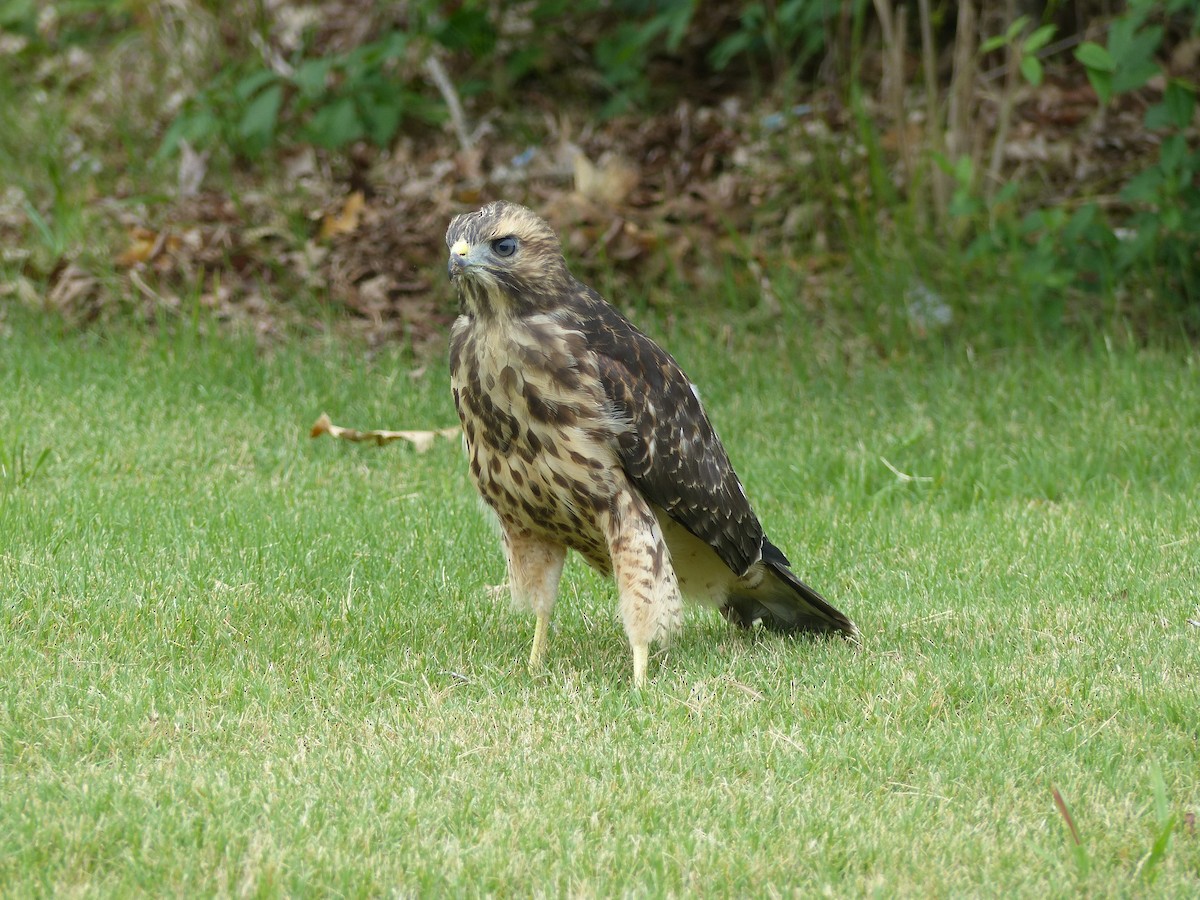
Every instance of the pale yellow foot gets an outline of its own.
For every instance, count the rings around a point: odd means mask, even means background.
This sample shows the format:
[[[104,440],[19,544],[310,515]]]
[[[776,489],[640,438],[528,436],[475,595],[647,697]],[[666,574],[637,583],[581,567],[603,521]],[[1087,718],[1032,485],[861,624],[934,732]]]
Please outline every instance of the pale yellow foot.
[[[648,644],[632,644],[634,667],[634,674],[633,685],[635,689],[640,689],[645,686],[647,677],[648,657]]]
[[[541,668],[544,662],[548,640],[548,630],[550,618],[549,614],[544,615],[538,614],[536,620],[535,633],[528,664],[531,671]]]

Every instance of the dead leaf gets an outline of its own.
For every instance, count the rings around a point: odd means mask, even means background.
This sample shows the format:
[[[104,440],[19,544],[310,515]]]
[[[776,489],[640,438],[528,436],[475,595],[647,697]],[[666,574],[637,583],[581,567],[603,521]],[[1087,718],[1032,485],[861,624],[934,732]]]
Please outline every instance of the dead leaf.
[[[181,245],[180,238],[167,232],[156,232],[140,226],[135,226],[128,229],[129,245],[114,260],[115,264],[123,268],[131,268],[137,265],[147,263],[156,258],[164,249],[177,250]]]
[[[457,437],[461,433],[458,427],[434,430],[420,430],[390,431],[382,430],[360,431],[335,425],[326,413],[322,413],[310,430],[310,438],[316,438],[325,434],[340,439],[352,442],[373,442],[381,446],[394,441],[401,440],[409,442],[417,452],[424,452],[432,446],[438,436],[450,439]]]
[[[141,227],[134,227],[129,230],[129,245],[114,260],[117,265],[127,268],[138,264],[147,262],[151,257],[158,238],[157,233]]]
[[[637,185],[639,178],[638,169],[630,162],[617,154],[610,154],[603,157],[598,165],[591,162],[581,150],[574,157],[574,179],[576,191],[588,199],[614,208],[625,201]]]
[[[69,321],[82,322],[93,321],[99,313],[102,294],[100,281],[88,271],[72,262],[64,262],[59,265],[51,275],[46,297],[46,303],[51,309],[55,309]]]
[[[363,191],[353,191],[346,199],[339,212],[328,214],[323,217],[320,232],[320,238],[325,241],[337,235],[350,234],[358,229],[365,203],[365,197]]]

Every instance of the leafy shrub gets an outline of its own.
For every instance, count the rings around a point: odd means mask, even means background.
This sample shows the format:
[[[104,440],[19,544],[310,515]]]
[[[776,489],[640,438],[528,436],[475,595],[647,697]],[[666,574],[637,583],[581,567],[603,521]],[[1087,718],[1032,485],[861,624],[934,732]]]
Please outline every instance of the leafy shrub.
[[[1168,78],[1156,60],[1164,38],[1164,27],[1156,22],[1186,8],[1194,12],[1191,30],[1200,31],[1200,7],[1192,0],[1135,0],[1110,23],[1105,43],[1085,42],[1073,54],[1084,67],[1103,107],[1162,78],[1165,85],[1161,100],[1145,110],[1144,125],[1160,137],[1158,158],[1126,182],[1118,194],[1121,205],[1109,211],[1090,199],[1072,210],[1062,207],[1023,209],[1017,201],[1023,186],[1012,181],[990,198],[977,194],[978,176],[969,157],[962,157],[950,168],[955,190],[948,210],[962,232],[972,236],[965,252],[968,263],[997,264],[1044,330],[1062,323],[1066,291],[1106,293],[1135,282],[1149,286],[1156,295],[1173,298],[1196,327],[1200,322],[1200,150],[1189,147],[1187,133],[1194,117],[1196,86],[1180,78]],[[984,44],[982,50],[1013,44],[1023,77],[1031,83],[1040,82],[1041,66],[1031,66],[1030,42],[1040,48],[1049,36],[1044,26],[1022,42],[1020,34],[1028,23],[1021,19],[1002,36]]]
[[[462,63],[458,90],[465,95],[488,91],[502,101],[518,81],[540,68],[555,51],[536,38],[502,44],[499,38],[504,17],[524,16],[534,33],[551,26],[570,35],[591,53],[597,78],[608,96],[600,114],[611,115],[649,102],[654,85],[647,69],[653,59],[688,52],[715,74],[738,62],[749,68],[766,67],[776,76],[795,72],[823,49],[827,24],[838,4],[800,0],[700,4],[692,0],[540,0],[517,11],[473,0],[451,7],[426,0],[408,5],[408,25],[345,53],[292,60],[286,70],[261,63],[219,71],[204,89],[190,99],[165,136],[161,153],[171,155],[182,140],[201,145],[221,142],[243,157],[257,157],[283,136],[336,149],[358,140],[387,145],[404,121],[436,122],[443,110],[409,62],[431,52],[444,52]],[[557,61],[565,69],[578,69],[577,55]]]
[[[594,53],[595,64],[611,94],[605,110],[612,113],[646,101],[652,85],[646,74],[648,62],[657,55],[677,55],[686,44],[695,46],[711,72],[721,72],[736,62],[751,68],[765,65],[774,77],[791,77],[821,52],[825,45],[827,24],[837,12],[838,4],[800,0],[700,4],[692,0],[626,0],[615,5],[624,16],[596,42]],[[585,3],[581,7],[601,7],[605,4]]]
[[[1125,184],[1119,196],[1133,212],[1117,233],[1120,238],[1114,255],[1117,273],[1135,272],[1161,281],[1160,287],[1180,298],[1195,315],[1200,315],[1200,202],[1200,149],[1189,148],[1186,131],[1192,125],[1197,85],[1180,78],[1167,78],[1162,100],[1146,110],[1145,127],[1162,135],[1157,160]],[[1106,44],[1083,43],[1076,52],[1076,57],[1087,69],[1088,76],[1102,103],[1109,104],[1115,96],[1144,88],[1154,79],[1166,77],[1155,58],[1164,37],[1163,25],[1148,22],[1150,15],[1192,10],[1192,32],[1200,31],[1200,11],[1195,3],[1177,0],[1164,4],[1148,0],[1132,0],[1126,12],[1113,21]]]
[[[388,144],[407,117],[427,122],[440,120],[442,109],[404,80],[401,66],[409,44],[408,35],[397,31],[344,53],[299,61],[285,75],[261,65],[240,72],[230,71],[219,74],[209,86],[192,98],[166,133],[160,154],[172,154],[182,139],[199,146],[221,141],[239,155],[253,157],[270,148],[283,128],[296,139],[335,149],[365,138],[378,146]]]

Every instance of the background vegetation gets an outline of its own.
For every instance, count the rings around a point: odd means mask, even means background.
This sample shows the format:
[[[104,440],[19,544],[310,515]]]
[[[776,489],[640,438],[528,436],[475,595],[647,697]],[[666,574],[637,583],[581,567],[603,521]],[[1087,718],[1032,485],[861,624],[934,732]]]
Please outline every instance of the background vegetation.
[[[0,146],[7,185],[0,211],[8,294],[83,321],[115,311],[153,318],[200,304],[269,332],[324,305],[353,313],[377,337],[425,338],[441,324],[428,295],[446,217],[489,196],[531,201],[572,234],[577,267],[616,291],[635,285],[654,304],[669,305],[681,285],[721,306],[750,302],[770,318],[784,302],[802,304],[831,329],[862,334],[881,346],[930,334],[979,342],[1043,339],[1080,326],[1145,333],[1197,328],[1197,151],[1195,111],[1200,11],[1188,0],[1101,3],[851,2],[694,3],[690,0],[613,0],[437,3],[125,2],[3,0],[0,10],[4,134]]]

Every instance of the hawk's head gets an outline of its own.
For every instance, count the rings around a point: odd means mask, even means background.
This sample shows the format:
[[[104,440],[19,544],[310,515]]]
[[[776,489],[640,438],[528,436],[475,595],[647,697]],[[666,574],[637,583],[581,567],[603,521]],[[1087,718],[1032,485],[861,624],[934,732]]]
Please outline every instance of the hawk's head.
[[[570,279],[556,234],[544,220],[526,207],[499,200],[474,212],[456,216],[450,223],[446,236],[449,251],[448,272],[467,310],[475,315],[516,314],[549,308],[567,291]]]

